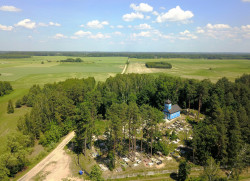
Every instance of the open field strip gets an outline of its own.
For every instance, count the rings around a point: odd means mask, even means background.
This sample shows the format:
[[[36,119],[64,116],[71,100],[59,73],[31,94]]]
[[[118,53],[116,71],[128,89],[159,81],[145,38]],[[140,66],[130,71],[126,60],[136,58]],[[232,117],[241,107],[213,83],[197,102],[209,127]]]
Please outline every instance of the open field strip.
[[[133,58],[135,59],[130,59],[130,63],[127,70],[127,73],[165,73],[170,75],[182,77],[186,78],[190,78],[202,80],[207,78],[214,82],[223,77],[227,77],[229,80],[233,81],[240,76],[245,73],[250,73],[250,60],[225,60],[191,59],[137,59]],[[172,64],[172,69],[167,69],[147,68],[145,65],[146,62],[156,62],[158,61],[164,61],[168,62]]]

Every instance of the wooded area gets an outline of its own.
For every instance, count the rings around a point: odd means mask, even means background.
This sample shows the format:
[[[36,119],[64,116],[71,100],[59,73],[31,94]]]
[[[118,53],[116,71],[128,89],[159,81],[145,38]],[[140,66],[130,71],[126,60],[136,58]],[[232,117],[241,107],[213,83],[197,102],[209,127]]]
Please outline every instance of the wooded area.
[[[109,165],[108,165],[111,170],[115,167],[115,157],[129,153],[133,154],[138,144],[151,155],[160,150],[163,154],[168,155],[168,146],[159,139],[164,136],[164,133],[159,132],[157,126],[159,122],[163,121],[163,111],[164,102],[167,98],[172,100],[173,104],[178,103],[183,109],[190,108],[195,109],[206,115],[205,120],[199,120],[199,113],[196,120],[190,120],[193,126],[193,139],[188,143],[193,149],[194,158],[186,158],[196,164],[204,165],[211,156],[218,162],[227,169],[231,171],[232,177],[238,178],[241,171],[250,164],[249,156],[250,132],[249,116],[250,112],[250,96],[249,92],[250,88],[250,75],[244,75],[233,82],[228,81],[227,78],[222,78],[214,84],[207,80],[199,81],[191,79],[185,79],[167,76],[163,74],[156,77],[152,75],[140,74],[127,74],[109,78],[104,82],[96,82],[94,78],[80,79],[69,79],[63,82],[51,84],[46,84],[43,89],[36,85],[31,87],[29,93],[20,100],[21,104],[32,107],[31,112],[19,120],[18,128],[24,135],[12,135],[8,141],[8,148],[7,153],[1,156],[0,178],[12,176],[25,167],[28,163],[27,156],[29,149],[37,138],[43,146],[48,146],[58,141],[62,136],[67,134],[71,130],[76,130],[76,145],[79,153],[86,153],[86,149],[90,148],[93,143],[92,135],[100,135],[100,130],[95,128],[95,122],[99,119],[107,119],[108,128],[105,132],[107,138]],[[139,130],[141,134],[137,134]]]
[[[171,69],[172,67],[172,65],[170,63],[166,62],[146,62],[145,64],[147,68],[160,68]]]

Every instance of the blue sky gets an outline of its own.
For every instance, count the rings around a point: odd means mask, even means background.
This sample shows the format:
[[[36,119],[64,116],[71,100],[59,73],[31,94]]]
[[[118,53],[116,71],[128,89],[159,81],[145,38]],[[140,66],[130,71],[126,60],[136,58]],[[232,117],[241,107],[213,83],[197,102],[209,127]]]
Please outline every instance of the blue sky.
[[[0,3],[0,50],[5,51],[11,50],[18,51],[132,51],[146,52],[150,51],[159,52],[250,52],[250,0],[145,0],[143,1],[135,0],[37,0],[33,1],[27,0],[2,0]]]

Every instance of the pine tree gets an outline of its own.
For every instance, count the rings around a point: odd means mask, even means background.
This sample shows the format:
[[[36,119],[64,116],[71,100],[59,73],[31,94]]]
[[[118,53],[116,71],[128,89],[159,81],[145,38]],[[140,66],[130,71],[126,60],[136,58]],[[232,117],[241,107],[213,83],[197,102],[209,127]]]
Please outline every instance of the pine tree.
[[[189,165],[187,161],[183,161],[179,164],[178,175],[178,181],[184,181],[188,178],[188,174],[189,175],[191,170],[191,166]]]
[[[14,113],[14,109],[13,104],[11,100],[8,101],[7,112],[9,114]]]
[[[217,180],[219,169],[220,171],[220,165],[216,163],[216,161],[211,157],[209,157],[209,158],[203,168],[204,168],[203,174],[207,179],[209,181],[213,181]]]

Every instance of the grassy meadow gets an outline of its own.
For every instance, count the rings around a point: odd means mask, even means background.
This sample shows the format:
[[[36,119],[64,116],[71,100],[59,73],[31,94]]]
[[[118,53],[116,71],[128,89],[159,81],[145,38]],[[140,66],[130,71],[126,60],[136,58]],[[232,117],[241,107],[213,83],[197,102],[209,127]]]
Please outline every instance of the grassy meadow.
[[[12,86],[14,90],[11,94],[0,97],[0,153],[4,151],[6,142],[5,141],[7,135],[15,131],[18,119],[21,116],[28,112],[31,108],[24,107],[20,108],[15,108],[14,114],[7,114],[7,104],[10,99],[15,103],[16,100],[20,98],[27,93],[30,87],[35,84],[43,85],[47,83],[51,83],[56,82],[63,81],[69,78],[81,78],[94,77],[98,81],[105,81],[108,77],[116,75],[117,73],[121,73],[124,67],[128,57],[85,57],[81,59],[85,62],[77,63],[61,63],[56,61],[58,61],[67,59],[68,57],[60,56],[33,56],[35,57],[20,59],[0,59],[0,81],[10,81]],[[76,57],[70,57],[71,58],[78,58]]]
[[[227,77],[229,80],[233,81],[240,76],[245,73],[250,73],[250,60],[225,60],[203,59],[130,59],[130,63],[126,73],[157,73],[162,72],[170,75],[183,77],[184,78],[190,78],[202,80],[207,78],[214,82],[223,77]],[[146,62],[158,62],[161,61],[165,61],[172,64],[172,69],[168,69],[148,68],[145,65]]]

